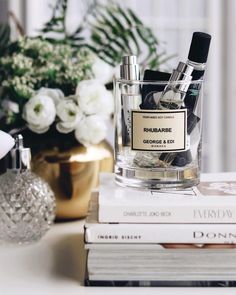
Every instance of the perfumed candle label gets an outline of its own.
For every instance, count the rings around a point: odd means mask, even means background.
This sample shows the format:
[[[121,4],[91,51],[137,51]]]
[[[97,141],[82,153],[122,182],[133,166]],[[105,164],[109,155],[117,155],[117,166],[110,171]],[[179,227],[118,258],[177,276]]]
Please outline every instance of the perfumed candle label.
[[[131,149],[134,150],[146,151],[169,152],[185,151],[187,148],[187,109],[176,109],[174,110],[154,110],[150,111],[140,110],[132,110],[131,115]]]

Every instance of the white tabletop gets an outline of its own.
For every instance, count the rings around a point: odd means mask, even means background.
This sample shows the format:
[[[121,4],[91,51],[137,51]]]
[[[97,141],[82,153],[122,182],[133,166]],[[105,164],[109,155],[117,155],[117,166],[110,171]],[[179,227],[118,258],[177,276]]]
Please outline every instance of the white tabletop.
[[[211,295],[224,294],[235,294],[235,288],[204,288],[140,288],[88,287],[83,287],[83,281],[85,265],[85,254],[83,242],[83,227],[84,221],[75,221],[71,222],[55,224],[43,239],[36,244],[24,246],[0,246],[0,295],[29,295],[36,295],[40,294],[45,295],[93,295],[120,294],[141,295],[158,294],[163,295],[176,294],[186,295],[205,294]]]

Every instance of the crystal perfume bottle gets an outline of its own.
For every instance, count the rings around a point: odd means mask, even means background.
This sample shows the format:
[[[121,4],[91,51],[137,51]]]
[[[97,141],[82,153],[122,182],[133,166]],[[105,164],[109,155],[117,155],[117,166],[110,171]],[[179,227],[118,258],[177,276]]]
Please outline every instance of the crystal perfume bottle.
[[[15,140],[15,147],[9,152],[9,162],[7,172],[0,176],[0,238],[6,242],[15,243],[30,243],[38,240],[47,232],[55,217],[55,198],[53,193],[48,184],[39,177],[34,174],[30,169],[30,162],[31,156],[30,149],[23,146],[23,137],[19,134]]]

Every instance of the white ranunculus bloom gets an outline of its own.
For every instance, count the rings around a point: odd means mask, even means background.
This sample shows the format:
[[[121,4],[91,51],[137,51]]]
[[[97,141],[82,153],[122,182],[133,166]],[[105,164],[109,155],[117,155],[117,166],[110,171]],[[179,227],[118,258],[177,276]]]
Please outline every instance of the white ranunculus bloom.
[[[68,133],[74,130],[78,124],[80,120],[82,115],[77,105],[73,99],[74,98],[70,97],[69,98],[62,101],[56,106],[57,115],[61,121],[56,125],[57,130],[62,133]]]
[[[108,117],[110,116],[113,111],[114,107],[114,101],[112,93],[106,89],[106,87],[97,80],[82,80],[78,85],[76,90],[76,94],[78,97],[78,104],[82,112],[83,112],[87,115],[92,115],[97,114],[101,116]]]
[[[43,133],[47,131],[52,123],[54,122],[56,114],[56,110],[55,105],[53,99],[49,96],[44,95],[40,94],[37,94],[31,98],[25,105],[23,111],[23,117],[26,121],[28,124],[29,129],[30,129],[34,132],[39,133]]]
[[[43,87],[39,89],[36,94],[44,95],[48,96],[52,98],[56,106],[61,100],[65,99],[64,98],[64,95],[62,91],[60,89],[56,89]]]
[[[114,71],[113,67],[107,63],[105,62],[101,59],[97,57],[96,57],[94,62],[92,66],[92,72],[94,73],[95,79],[99,80],[102,84],[106,84],[107,83],[112,82]]]
[[[80,122],[75,131],[75,136],[77,140],[81,143],[86,146],[88,146],[92,144],[96,144],[98,143],[105,138],[107,130],[107,126],[105,121],[99,116],[95,115],[90,115],[92,116],[85,116]]]

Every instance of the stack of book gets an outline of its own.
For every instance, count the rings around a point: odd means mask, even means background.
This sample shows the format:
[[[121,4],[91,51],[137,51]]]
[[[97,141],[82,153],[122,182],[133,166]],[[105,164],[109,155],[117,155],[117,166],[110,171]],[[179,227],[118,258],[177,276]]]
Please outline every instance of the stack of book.
[[[219,181],[212,181],[215,177],[210,175],[197,187],[181,191],[175,190],[143,191],[119,187],[115,183],[113,174],[101,174],[99,192],[92,195],[87,219],[85,225],[85,246],[88,251],[86,285],[119,286],[236,286],[236,189],[235,174],[222,174]]]

